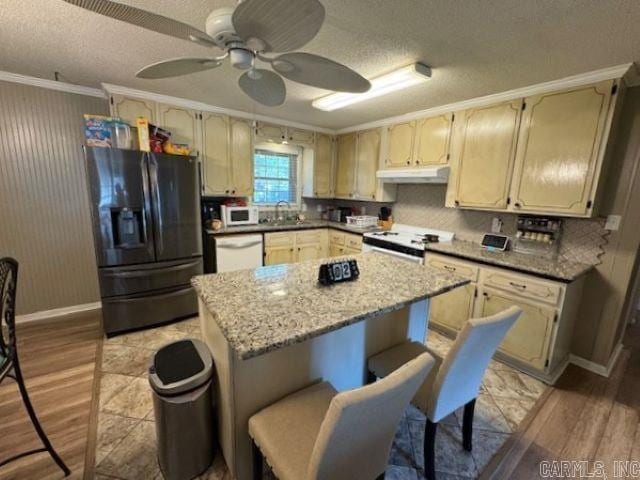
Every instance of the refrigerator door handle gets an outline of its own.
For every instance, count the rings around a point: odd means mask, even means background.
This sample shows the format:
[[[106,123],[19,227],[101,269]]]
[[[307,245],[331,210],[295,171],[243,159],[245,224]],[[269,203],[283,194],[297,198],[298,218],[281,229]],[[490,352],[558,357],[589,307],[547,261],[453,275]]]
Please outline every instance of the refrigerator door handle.
[[[157,162],[153,156],[149,154],[149,166],[150,186],[152,191],[154,207],[153,210],[153,215],[154,233],[156,249],[156,257],[159,259],[164,249],[162,232],[164,227],[162,219],[163,217],[161,210],[162,206],[160,196],[160,191],[158,187],[158,167]]]
[[[147,166],[146,156],[144,153],[140,161],[140,166],[142,177],[143,203],[143,216],[142,214],[144,240],[145,244],[149,242],[152,236],[150,231],[152,223],[151,218],[151,208],[149,186],[149,174]]]

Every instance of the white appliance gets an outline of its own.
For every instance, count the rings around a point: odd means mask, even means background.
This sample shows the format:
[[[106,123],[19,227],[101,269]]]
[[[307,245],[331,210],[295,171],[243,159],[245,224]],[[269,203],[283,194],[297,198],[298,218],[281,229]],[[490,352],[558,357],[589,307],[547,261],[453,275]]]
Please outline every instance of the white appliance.
[[[428,167],[405,169],[398,169],[378,170],[376,175],[382,182],[399,184],[404,183],[418,183],[447,184],[449,175],[449,166],[435,166]]]
[[[371,251],[375,251],[393,256],[417,263],[423,264],[426,244],[437,236],[439,242],[452,242],[455,233],[432,229],[416,227],[402,224],[393,224],[391,231],[370,232],[363,234],[363,244],[362,248],[363,252]]]
[[[259,211],[257,206],[229,206],[221,205],[221,217],[224,227],[234,226],[259,224]]]
[[[216,269],[217,273],[247,269],[253,269],[263,265],[263,238],[262,234],[250,234],[246,235],[238,235],[220,236],[215,238],[215,247]]]

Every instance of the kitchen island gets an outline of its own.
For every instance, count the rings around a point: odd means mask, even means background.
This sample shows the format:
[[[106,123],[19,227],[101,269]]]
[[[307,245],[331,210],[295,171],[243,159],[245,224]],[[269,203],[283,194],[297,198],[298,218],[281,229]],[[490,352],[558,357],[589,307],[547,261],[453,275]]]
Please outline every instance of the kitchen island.
[[[194,277],[192,282],[198,294],[201,330],[214,358],[216,371],[216,401],[219,441],[228,467],[235,478],[242,480],[251,478],[251,451],[247,428],[249,417],[266,406],[291,393],[321,379],[331,382],[339,391],[362,386],[366,378],[366,358],[408,338],[421,341],[426,339],[429,298],[468,283],[466,279],[431,268],[372,252],[356,256],[361,274],[357,280],[327,287],[318,284],[318,267],[324,261],[313,261]]]

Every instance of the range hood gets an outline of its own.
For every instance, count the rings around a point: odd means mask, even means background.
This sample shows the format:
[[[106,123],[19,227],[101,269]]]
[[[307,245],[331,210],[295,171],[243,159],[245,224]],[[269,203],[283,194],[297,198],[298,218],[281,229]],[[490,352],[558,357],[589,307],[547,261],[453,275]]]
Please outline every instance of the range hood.
[[[428,167],[405,169],[390,169],[377,171],[377,178],[384,183],[394,183],[398,184],[402,183],[447,184],[449,173],[449,166],[435,166]]]

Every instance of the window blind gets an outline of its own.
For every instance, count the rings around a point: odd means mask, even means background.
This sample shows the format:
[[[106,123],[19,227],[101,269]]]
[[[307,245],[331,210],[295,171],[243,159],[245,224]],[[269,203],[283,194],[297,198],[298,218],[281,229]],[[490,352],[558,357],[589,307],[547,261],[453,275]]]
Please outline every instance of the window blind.
[[[271,151],[262,149],[256,149],[254,153],[254,191],[253,204],[272,205],[280,201],[286,201],[292,204],[297,203],[297,193],[298,187],[297,183],[298,173],[298,155]]]

